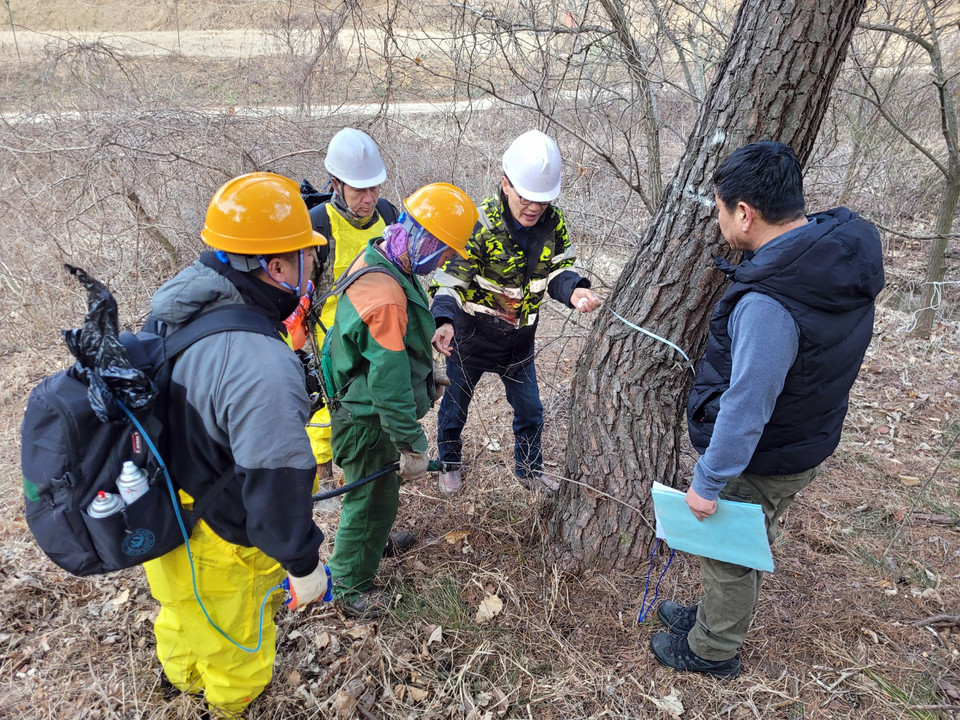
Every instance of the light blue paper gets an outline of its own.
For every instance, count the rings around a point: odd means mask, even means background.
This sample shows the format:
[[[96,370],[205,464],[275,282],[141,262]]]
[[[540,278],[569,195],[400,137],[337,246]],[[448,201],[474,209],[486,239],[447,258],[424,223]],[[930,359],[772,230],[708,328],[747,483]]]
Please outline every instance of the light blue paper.
[[[774,564],[766,532],[763,510],[759,505],[719,499],[717,512],[703,521],[698,521],[686,503],[684,493],[654,481],[651,489],[656,519],[656,536],[664,540],[672,549],[690,553],[768,572],[773,572]]]

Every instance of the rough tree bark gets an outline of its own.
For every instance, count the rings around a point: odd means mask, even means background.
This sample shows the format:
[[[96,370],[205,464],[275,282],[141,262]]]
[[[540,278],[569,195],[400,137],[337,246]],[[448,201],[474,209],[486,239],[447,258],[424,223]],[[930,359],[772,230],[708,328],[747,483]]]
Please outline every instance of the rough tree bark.
[[[737,15],[734,30],[675,175],[646,232],[640,250],[623,271],[607,301],[608,309],[678,344],[695,360],[702,354],[710,311],[722,292],[723,277],[711,261],[711,254],[728,254],[715,223],[711,173],[719,160],[747,142],[772,138],[792,145],[803,163],[811,151],[853,31],[864,8],[865,0],[745,0]],[[566,464],[568,478],[556,500],[548,525],[551,537],[570,552],[570,560],[598,569],[633,569],[643,564],[652,537],[649,487],[654,480],[676,485],[682,436],[685,431],[684,404],[693,374],[674,350],[628,327],[610,312],[601,312],[586,343],[573,388],[572,408]]]

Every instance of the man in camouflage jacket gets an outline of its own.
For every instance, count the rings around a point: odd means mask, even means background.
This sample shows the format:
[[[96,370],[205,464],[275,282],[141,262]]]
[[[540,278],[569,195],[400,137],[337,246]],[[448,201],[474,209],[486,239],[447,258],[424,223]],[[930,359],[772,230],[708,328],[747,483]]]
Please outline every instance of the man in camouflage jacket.
[[[455,257],[435,274],[430,290],[434,299],[431,309],[437,324],[433,347],[448,356],[447,369],[451,384],[442,401],[438,418],[438,449],[444,469],[440,476],[440,491],[451,496],[461,486],[461,436],[476,383],[485,372],[496,373],[501,379],[514,412],[515,472],[525,485],[555,491],[558,483],[543,478],[541,445],[542,411],[534,362],[534,339],[541,305],[545,294],[581,312],[591,312],[601,304],[587,280],[574,271],[575,257],[562,211],[550,203],[560,191],[559,153],[553,140],[537,130],[522,134],[504,154],[504,171],[498,195],[484,200],[479,207],[480,218],[467,248],[468,258]]]

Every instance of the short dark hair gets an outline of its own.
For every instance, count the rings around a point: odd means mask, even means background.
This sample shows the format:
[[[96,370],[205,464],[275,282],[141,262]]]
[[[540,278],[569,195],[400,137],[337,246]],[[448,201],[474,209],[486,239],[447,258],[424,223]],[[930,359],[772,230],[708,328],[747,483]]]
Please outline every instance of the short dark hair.
[[[278,253],[263,254],[262,256],[266,265],[274,258],[278,258],[283,260],[292,264],[296,264],[299,259],[299,250],[293,250],[295,251],[290,251]]]
[[[742,201],[754,208],[765,222],[775,225],[803,218],[805,207],[801,166],[796,154],[790,146],[779,142],[763,141],[748,144],[727,156],[714,171],[713,180],[715,192],[728,211],[733,212],[738,202]]]

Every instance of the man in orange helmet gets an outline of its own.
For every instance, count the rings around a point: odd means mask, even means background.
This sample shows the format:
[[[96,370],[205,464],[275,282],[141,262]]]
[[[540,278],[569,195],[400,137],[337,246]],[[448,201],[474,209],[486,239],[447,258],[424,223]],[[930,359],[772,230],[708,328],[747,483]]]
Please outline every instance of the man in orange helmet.
[[[448,183],[434,183],[417,190],[406,199],[398,222],[385,228],[383,236],[372,239],[338,284],[341,294],[333,326],[326,337],[323,351],[324,373],[331,402],[333,459],[343,470],[348,484],[399,460],[399,473],[391,473],[345,494],[333,553],[328,564],[334,579],[334,594],[349,616],[376,617],[389,607],[389,597],[370,588],[398,509],[400,478],[413,481],[428,470],[427,439],[419,422],[439,395],[433,377],[431,340],[436,328],[427,297],[415,275],[426,275],[457,253],[466,258],[466,245],[479,213],[465,192]]]
[[[313,521],[311,494],[316,465],[304,426],[310,409],[302,366],[296,355],[280,338],[284,320],[297,307],[313,268],[314,249],[325,241],[313,230],[296,182],[273,173],[254,173],[233,179],[220,188],[209,204],[202,239],[213,248],[159,289],[152,299],[152,320],[161,332],[173,331],[210,308],[243,303],[260,309],[278,328],[277,338],[246,331],[226,331],[200,340],[185,350],[175,363],[170,382],[170,417],[180,420],[169,425],[170,445],[180,450],[166,459],[181,484],[181,499],[188,508],[218,482],[225,481],[224,488],[212,497],[186,544],[144,565],[153,596],[162,605],[154,626],[158,656],[168,680],[182,692],[203,693],[213,715],[237,718],[271,680],[277,630],[273,619],[283,595],[275,587],[287,576],[292,596],[290,607],[303,606],[323,596],[328,581],[317,551],[324,537]],[[265,607],[259,644],[261,601]]]

